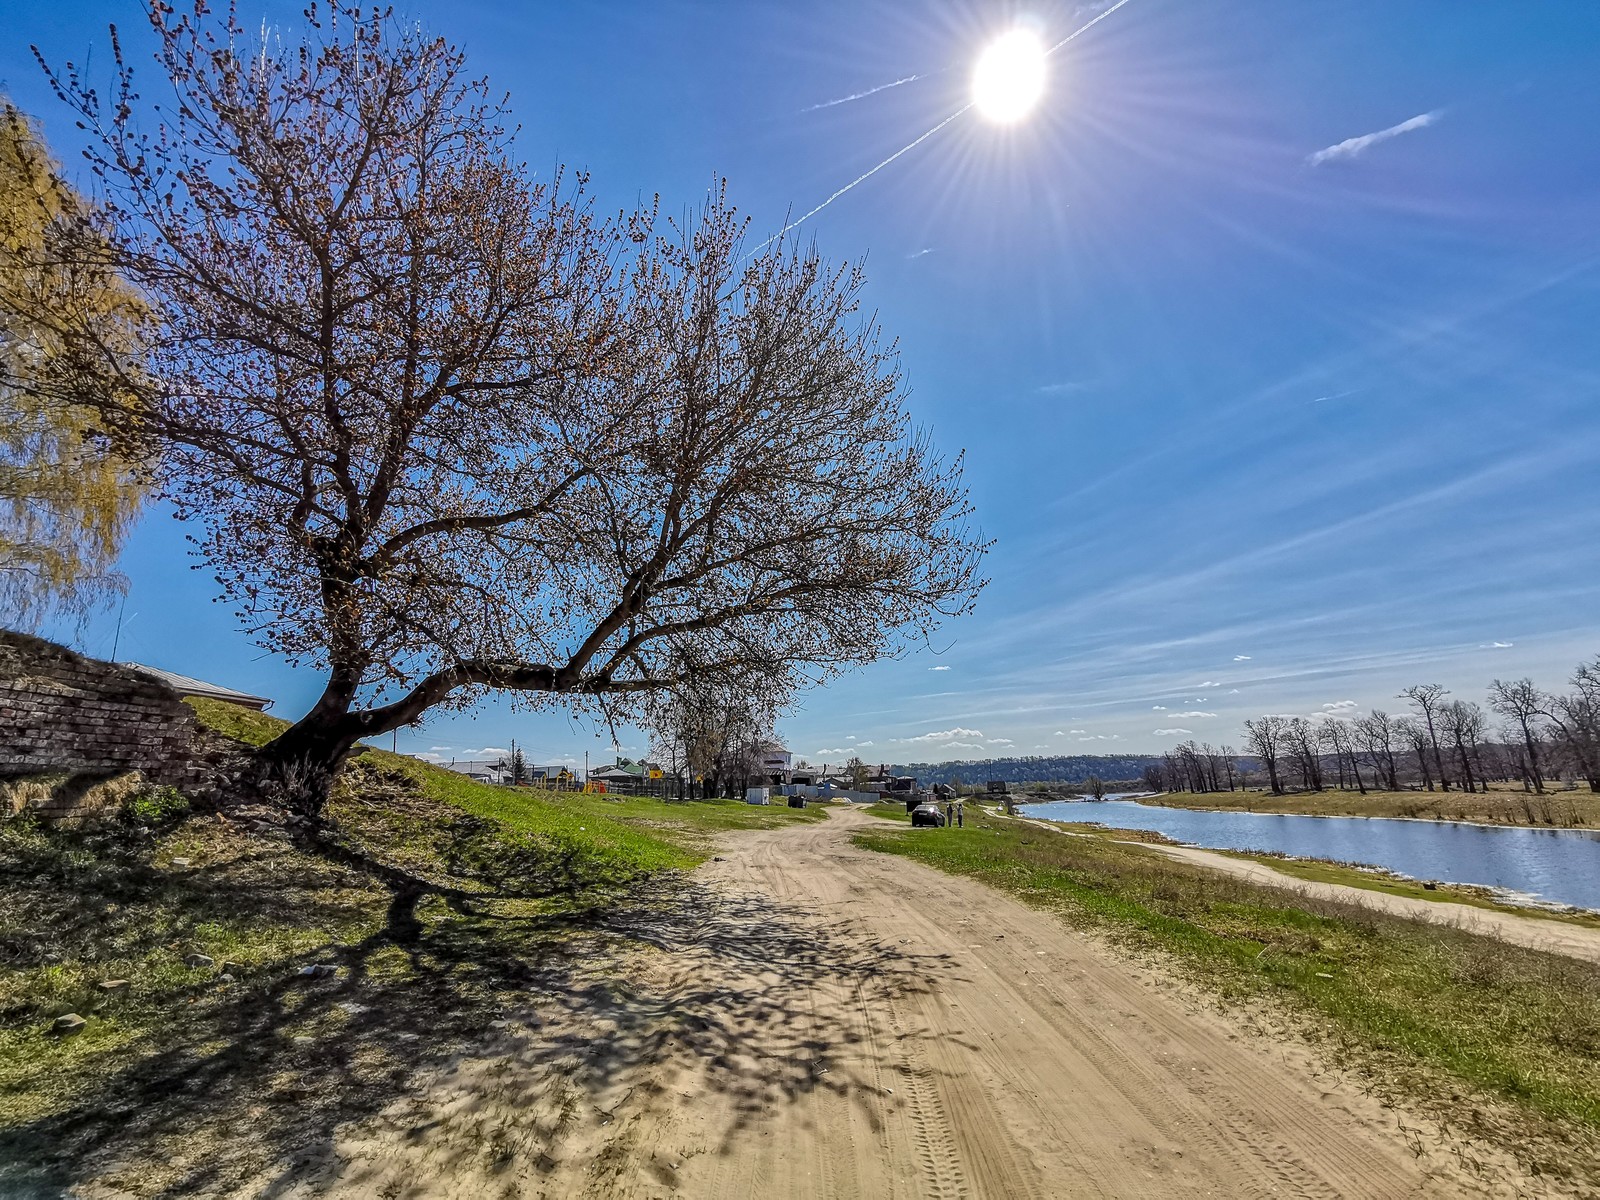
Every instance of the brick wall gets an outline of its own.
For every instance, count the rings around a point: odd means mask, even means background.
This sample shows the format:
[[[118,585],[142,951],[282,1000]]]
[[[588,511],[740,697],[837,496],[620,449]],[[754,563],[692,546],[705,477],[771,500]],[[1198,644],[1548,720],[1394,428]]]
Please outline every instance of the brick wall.
[[[190,792],[205,790],[210,780],[215,741],[199,731],[193,711],[166,683],[125,667],[83,657],[60,645],[18,633],[0,630],[0,778],[61,770],[109,775],[138,770],[151,782],[175,786]]]

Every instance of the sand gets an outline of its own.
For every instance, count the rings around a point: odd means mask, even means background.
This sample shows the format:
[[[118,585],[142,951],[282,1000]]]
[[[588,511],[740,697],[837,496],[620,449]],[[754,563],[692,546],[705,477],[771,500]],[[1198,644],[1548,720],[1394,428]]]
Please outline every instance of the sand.
[[[729,836],[722,858],[696,872],[690,904],[670,916],[640,916],[629,934],[646,948],[594,966],[594,985],[540,998],[379,1119],[353,1124],[320,1152],[320,1167],[274,1196],[827,1197],[1279,1196],[1376,1197],[1543,1194],[1545,1185],[1481,1146],[1467,1147],[1423,1118],[1386,1106],[1257,1011],[1226,1011],[1166,974],[981,884],[851,846],[850,833],[876,821],[860,811],[836,810],[825,823]]]

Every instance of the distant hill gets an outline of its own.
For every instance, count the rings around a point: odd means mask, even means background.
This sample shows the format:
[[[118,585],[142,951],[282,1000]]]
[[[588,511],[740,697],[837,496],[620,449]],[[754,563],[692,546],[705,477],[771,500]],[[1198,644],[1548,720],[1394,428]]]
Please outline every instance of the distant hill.
[[[1105,780],[1137,780],[1147,767],[1161,763],[1158,755],[1085,755],[1037,756],[897,765],[889,767],[892,774],[915,776],[922,784],[952,783],[957,775],[964,784],[982,784],[990,780],[1001,780],[1016,784],[1054,782],[1080,783],[1093,775]]]

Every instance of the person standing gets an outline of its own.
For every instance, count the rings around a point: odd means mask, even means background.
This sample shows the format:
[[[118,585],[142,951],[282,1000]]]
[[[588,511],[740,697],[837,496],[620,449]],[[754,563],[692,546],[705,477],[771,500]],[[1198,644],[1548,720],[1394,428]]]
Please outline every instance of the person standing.
[[[964,828],[964,801],[958,799],[956,803],[956,820],[958,828]]]
[[[955,805],[947,800],[946,809],[946,826],[948,827],[954,823],[955,813]]]

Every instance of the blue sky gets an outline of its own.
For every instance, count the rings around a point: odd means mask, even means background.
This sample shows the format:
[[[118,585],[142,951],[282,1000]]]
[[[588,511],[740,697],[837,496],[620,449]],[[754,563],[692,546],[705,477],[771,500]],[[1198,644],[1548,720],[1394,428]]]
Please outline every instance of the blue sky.
[[[1529,674],[1551,686],[1600,648],[1600,138],[1600,5],[1131,1],[1053,57],[1046,99],[1027,122],[1001,129],[967,113],[807,222],[828,255],[868,257],[871,301],[901,343],[916,416],[946,449],[964,449],[981,524],[996,541],[980,608],[924,648],[811,693],[780,728],[795,752],[837,760],[859,745],[870,761],[1162,748],[1185,736],[1233,743],[1246,716],[1387,703],[1405,683],[1432,679],[1475,698],[1492,677]],[[717,174],[760,226],[777,229],[962,107],[972,62],[987,37],[1023,20],[1054,42],[1105,6],[1084,4],[779,3],[463,3],[400,8],[467,47],[473,67],[510,92],[529,162],[587,167],[602,201],[620,206],[660,191],[669,207],[694,203]],[[123,564],[133,583],[118,654],[272,696],[284,716],[304,711],[320,682],[259,653],[236,629],[174,526],[154,510],[136,533]],[[139,9],[123,1],[28,6],[8,15],[0,80],[68,155],[76,135],[27,53],[107,64],[106,22],[140,31]],[[449,757],[519,741],[537,761],[609,757],[611,738],[565,716],[493,703],[401,734],[400,749]],[[301,5],[241,0],[244,17],[292,27]],[[110,653],[116,614],[107,614],[78,640],[90,653]],[[812,107],[913,75],[921,78],[847,103]]]

